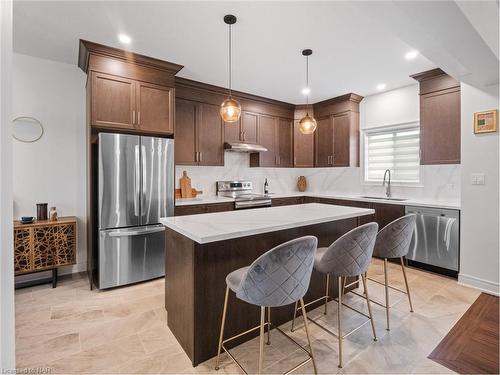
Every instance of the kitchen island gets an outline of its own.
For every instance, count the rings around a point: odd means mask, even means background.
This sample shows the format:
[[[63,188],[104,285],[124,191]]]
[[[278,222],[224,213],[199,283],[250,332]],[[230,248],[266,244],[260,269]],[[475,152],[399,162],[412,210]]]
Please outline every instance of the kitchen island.
[[[318,246],[327,246],[343,234],[357,226],[359,217],[373,214],[375,210],[314,203],[298,205],[242,210],[196,215],[162,218],[161,221],[167,228],[165,267],[166,276],[165,289],[165,305],[169,327],[191,360],[194,366],[216,355],[226,285],[225,280],[227,274],[239,268],[250,265],[256,258],[278,244],[305,235],[315,235],[319,240]],[[225,337],[233,336],[257,325],[259,321],[260,309],[236,299],[233,293],[230,294],[225,331]],[[304,299],[308,302],[324,295],[325,280],[319,273],[313,272],[309,290]],[[272,309],[271,320],[274,325],[279,325],[291,320],[293,313],[293,305]],[[336,297],[337,284],[331,282],[329,294]],[[231,343],[236,345],[251,338],[251,334]]]

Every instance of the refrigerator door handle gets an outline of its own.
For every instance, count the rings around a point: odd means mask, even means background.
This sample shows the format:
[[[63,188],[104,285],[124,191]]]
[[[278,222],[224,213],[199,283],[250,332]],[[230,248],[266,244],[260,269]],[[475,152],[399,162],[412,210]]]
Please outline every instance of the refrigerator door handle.
[[[140,169],[140,156],[139,147],[137,144],[135,147],[135,156],[134,185],[134,212],[135,216],[139,216],[139,199],[138,199],[140,192],[140,177],[139,173]]]
[[[141,195],[141,216],[144,216],[145,210],[146,201],[147,187],[147,180],[146,182],[147,174],[147,169],[146,150],[146,146],[141,144],[141,156],[142,166],[141,170],[142,172],[141,182],[142,180]]]
[[[119,230],[108,232],[109,237],[119,237],[130,236],[143,235],[166,231],[165,230],[165,228],[162,224],[162,226],[151,227],[147,227],[143,229],[131,230]]]

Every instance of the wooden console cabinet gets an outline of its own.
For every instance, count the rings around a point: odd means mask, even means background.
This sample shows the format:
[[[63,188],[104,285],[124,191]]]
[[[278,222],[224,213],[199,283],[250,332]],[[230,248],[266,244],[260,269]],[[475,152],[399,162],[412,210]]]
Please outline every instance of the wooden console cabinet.
[[[36,221],[31,224],[22,224],[18,221],[14,221],[14,263],[15,275],[18,275],[49,270],[53,270],[53,287],[56,287],[57,273],[57,267],[76,264],[76,217],[62,217],[55,221]]]

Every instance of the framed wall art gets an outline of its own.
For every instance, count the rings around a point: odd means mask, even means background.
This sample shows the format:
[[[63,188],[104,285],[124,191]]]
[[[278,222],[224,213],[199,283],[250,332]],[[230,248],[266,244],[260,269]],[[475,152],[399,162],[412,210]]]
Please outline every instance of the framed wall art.
[[[476,134],[496,132],[498,127],[498,110],[487,110],[489,111],[475,112],[474,115],[474,133]]]

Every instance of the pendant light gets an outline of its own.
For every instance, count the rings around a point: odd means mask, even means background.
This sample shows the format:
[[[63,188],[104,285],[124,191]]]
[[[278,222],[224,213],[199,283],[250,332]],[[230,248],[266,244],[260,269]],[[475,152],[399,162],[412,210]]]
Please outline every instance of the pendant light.
[[[231,36],[232,25],[236,23],[237,19],[235,15],[224,15],[224,21],[229,27],[229,95],[227,99],[222,102],[220,110],[220,114],[222,118],[225,122],[231,123],[236,122],[239,120],[241,112],[241,106],[237,100],[233,99],[231,94],[232,84],[232,34]]]
[[[308,111],[307,111],[305,116],[300,120],[299,125],[299,129],[302,134],[313,134],[317,127],[317,123],[313,116],[309,116]],[[306,57],[306,86],[305,90],[306,94],[306,108],[308,107],[309,91],[310,93],[309,86],[309,57],[312,53],[312,49],[306,49],[302,51],[302,55]]]

